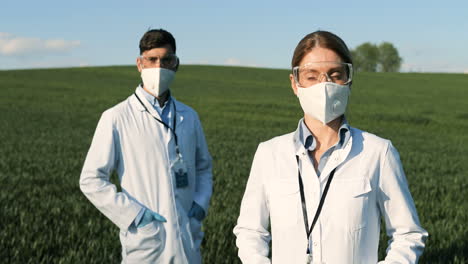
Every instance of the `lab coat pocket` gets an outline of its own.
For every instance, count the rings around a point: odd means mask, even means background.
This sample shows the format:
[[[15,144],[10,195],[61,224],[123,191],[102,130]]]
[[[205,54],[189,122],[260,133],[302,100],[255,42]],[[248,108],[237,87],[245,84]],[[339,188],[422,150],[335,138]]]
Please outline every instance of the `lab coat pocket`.
[[[142,262],[152,261],[156,260],[161,254],[163,251],[165,246],[166,234],[164,224],[158,221],[154,221],[144,226],[139,228],[133,227],[129,228],[127,233],[125,237],[125,242],[122,244],[124,245],[127,257],[127,261],[144,261]]]
[[[191,217],[190,220],[190,228],[194,245],[196,249],[199,249],[204,236],[204,233],[201,229],[202,223],[193,217]]]
[[[269,197],[270,201],[270,211],[271,225],[281,227],[288,227],[297,225],[298,221],[298,216],[297,218],[299,203],[300,205],[300,199],[298,182],[293,180],[280,180],[272,183]]]
[[[335,189],[338,199],[337,204],[340,204],[340,210],[342,215],[341,219],[346,219],[348,230],[353,231],[361,229],[367,225],[369,205],[369,196],[372,190],[370,182],[368,178],[351,178],[349,179],[337,179],[332,182],[330,189]]]

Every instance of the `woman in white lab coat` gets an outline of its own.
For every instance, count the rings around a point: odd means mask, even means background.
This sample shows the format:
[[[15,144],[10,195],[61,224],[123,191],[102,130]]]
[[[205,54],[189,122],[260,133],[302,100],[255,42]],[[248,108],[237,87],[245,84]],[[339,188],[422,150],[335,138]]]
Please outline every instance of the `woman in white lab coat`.
[[[377,263],[380,226],[380,219],[384,219],[389,241],[386,258],[380,263],[416,263],[423,251],[428,234],[420,225],[416,210],[397,151],[390,141],[350,126],[344,115],[351,87],[353,74],[352,59],[346,44],[337,36],[327,31],[317,31],[304,37],[296,47],[292,60],[291,86],[304,112],[304,118],[299,121],[297,131],[276,137],[259,145],[255,155],[242,203],[237,225],[234,229],[240,259],[245,263],[325,263],[329,264],[360,263]],[[272,244],[271,261],[269,257],[270,239]]]

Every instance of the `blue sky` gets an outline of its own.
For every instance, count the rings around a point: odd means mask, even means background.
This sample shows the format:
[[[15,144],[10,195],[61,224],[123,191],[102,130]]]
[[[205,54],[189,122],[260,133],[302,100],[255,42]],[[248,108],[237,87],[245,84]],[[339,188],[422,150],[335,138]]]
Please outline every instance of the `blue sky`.
[[[351,49],[365,42],[378,44],[387,40],[397,47],[403,60],[402,71],[435,72],[468,72],[468,1],[459,0],[433,1],[337,1],[216,1],[212,0],[174,1],[92,1],[88,0],[74,1],[19,1],[3,1],[0,5],[0,69],[65,67],[76,66],[133,65],[139,53],[138,42],[144,32],[150,28],[163,28],[173,33],[178,45],[177,53],[183,64],[237,65],[272,68],[288,68],[294,48],[303,36],[318,29],[331,31],[343,38]]]

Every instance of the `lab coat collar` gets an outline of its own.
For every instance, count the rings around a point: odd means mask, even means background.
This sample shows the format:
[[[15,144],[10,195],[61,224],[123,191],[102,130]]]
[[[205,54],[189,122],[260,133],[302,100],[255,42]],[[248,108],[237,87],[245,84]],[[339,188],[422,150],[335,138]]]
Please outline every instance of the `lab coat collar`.
[[[138,86],[135,91],[136,95],[137,94],[144,106],[143,106],[137,98],[133,95],[130,96],[130,102],[137,110],[142,112],[146,111],[145,107],[146,107],[151,115],[160,119],[160,117],[156,110],[153,107],[146,99],[144,95],[141,90],[142,89],[137,89],[141,86]],[[177,100],[171,95],[171,99],[175,105],[176,107],[176,115],[177,125],[181,123],[186,118],[184,117],[186,110],[187,112],[187,107],[183,104],[181,103]],[[173,107],[172,105],[168,105],[167,107]]]
[[[140,99],[144,106],[143,106],[137,98],[133,94],[131,97],[131,102],[133,106],[141,112],[146,111],[145,106],[151,114],[151,110],[154,110],[150,103],[146,100],[145,96],[141,90],[139,85],[135,91],[135,93]]]

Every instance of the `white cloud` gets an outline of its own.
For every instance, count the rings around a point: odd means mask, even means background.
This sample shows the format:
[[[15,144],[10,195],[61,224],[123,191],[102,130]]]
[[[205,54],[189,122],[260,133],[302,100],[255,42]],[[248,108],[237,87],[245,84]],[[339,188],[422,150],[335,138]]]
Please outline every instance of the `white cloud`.
[[[61,51],[68,51],[80,45],[80,41],[76,40],[71,41],[67,41],[62,39],[53,39],[51,40],[46,40],[45,43],[45,47],[50,50]]]
[[[201,60],[190,60],[186,62],[186,64],[203,65],[219,65],[234,66],[255,67],[261,67],[257,64],[252,62],[246,61],[245,61],[232,57],[222,60],[209,60],[205,59]]]
[[[249,62],[245,62],[240,60],[236,58],[229,58],[224,61],[223,65],[234,66],[241,66],[254,67],[258,67],[259,65],[255,63]]]
[[[201,65],[209,65],[214,64],[208,60],[195,60],[193,61],[189,61],[185,62],[184,60],[184,64],[188,64]]]
[[[239,60],[235,58],[229,58],[225,60],[224,63],[226,65],[234,66],[238,66],[242,64],[241,63],[240,60]]]
[[[81,45],[80,41],[76,40],[69,41],[62,39],[44,39],[28,37],[19,37],[7,32],[0,32],[0,55],[9,56],[17,56],[34,54],[53,53],[61,53],[69,51]]]
[[[23,65],[26,67],[20,67],[23,68],[55,68],[76,67],[88,67],[91,65],[87,62],[79,59],[73,58],[60,58],[58,59],[46,59],[33,62],[27,65]]]
[[[430,72],[437,73],[468,73],[468,69],[463,66],[459,64],[442,61],[431,61],[426,63],[403,63],[401,67],[401,72],[425,72],[432,73]]]
[[[68,56],[55,56],[53,57],[41,57],[30,60],[29,58],[22,60],[18,60],[18,58],[8,57],[0,58],[0,70],[24,69],[47,68],[59,68],[78,67],[82,67],[99,66],[88,62],[85,58]]]
[[[4,32],[0,32],[0,39],[4,38],[8,38],[9,37],[13,35],[10,33]]]

